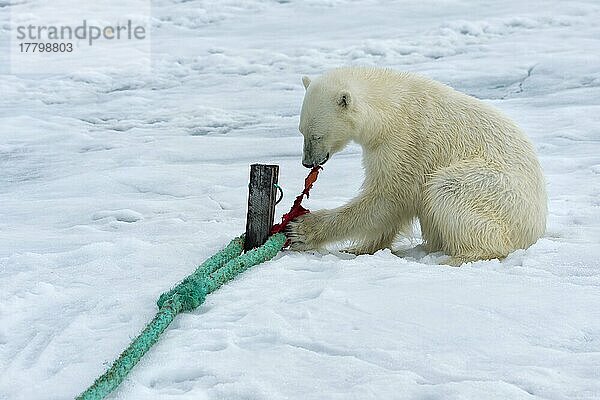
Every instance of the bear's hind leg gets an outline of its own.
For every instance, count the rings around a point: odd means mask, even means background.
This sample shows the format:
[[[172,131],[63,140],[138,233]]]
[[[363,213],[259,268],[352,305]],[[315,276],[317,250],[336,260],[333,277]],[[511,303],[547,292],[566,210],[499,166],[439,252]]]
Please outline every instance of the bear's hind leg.
[[[442,251],[443,248],[442,243],[442,239],[439,233],[434,226],[432,226],[431,222],[426,219],[426,217],[421,216],[419,219],[421,230],[421,235],[423,239],[423,247],[427,253]]]
[[[510,201],[499,194],[511,192],[507,186],[509,180],[506,175],[489,167],[481,160],[470,160],[460,162],[444,168],[432,175],[425,188],[423,202],[423,209],[420,216],[425,241],[451,256],[450,265],[459,265],[465,262],[487,259],[503,258],[516,248],[511,241],[506,224],[509,219],[506,215],[506,205],[501,202]]]

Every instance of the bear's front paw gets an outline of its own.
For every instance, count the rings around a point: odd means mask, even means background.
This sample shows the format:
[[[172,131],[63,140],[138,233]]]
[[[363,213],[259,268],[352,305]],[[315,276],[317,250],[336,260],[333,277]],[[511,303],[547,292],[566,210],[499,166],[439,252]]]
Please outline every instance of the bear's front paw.
[[[295,219],[289,223],[285,231],[286,235],[290,241],[290,249],[296,251],[318,250],[322,246],[323,242],[322,231],[323,233],[323,226],[322,219],[316,211],[315,213],[306,214]]]
[[[341,252],[356,255],[356,256],[360,255],[369,254],[373,254],[373,253],[360,246],[356,245],[357,246],[354,246],[342,249]]]

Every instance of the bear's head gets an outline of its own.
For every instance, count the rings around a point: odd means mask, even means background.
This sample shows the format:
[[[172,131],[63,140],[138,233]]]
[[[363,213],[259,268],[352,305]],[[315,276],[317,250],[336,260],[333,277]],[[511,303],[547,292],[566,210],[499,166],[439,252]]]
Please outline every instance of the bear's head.
[[[324,164],[333,154],[342,150],[354,136],[356,125],[355,105],[351,93],[338,79],[334,79],[330,76],[325,75],[312,80],[306,76],[301,79],[306,90],[301,111],[299,129],[304,138],[303,155],[302,164],[308,168]]]

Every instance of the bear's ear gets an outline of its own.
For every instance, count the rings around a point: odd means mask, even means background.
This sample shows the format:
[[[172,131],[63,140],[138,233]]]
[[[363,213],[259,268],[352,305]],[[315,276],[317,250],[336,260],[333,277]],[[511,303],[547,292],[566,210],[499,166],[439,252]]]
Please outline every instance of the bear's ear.
[[[303,76],[302,78],[302,82],[306,90],[310,84],[311,80],[308,76]]]
[[[338,95],[337,99],[337,103],[340,107],[344,108],[348,108],[351,104],[352,102],[352,98],[350,92],[346,90],[342,90]]]

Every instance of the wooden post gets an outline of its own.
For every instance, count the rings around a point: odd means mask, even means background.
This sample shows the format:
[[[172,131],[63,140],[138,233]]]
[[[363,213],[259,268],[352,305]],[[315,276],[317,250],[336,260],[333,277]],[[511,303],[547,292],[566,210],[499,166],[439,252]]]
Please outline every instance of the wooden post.
[[[275,185],[278,181],[278,165],[251,164],[250,177],[248,202],[247,221],[245,239],[245,250],[247,251],[262,245],[266,242],[273,224],[276,200],[276,189]]]

